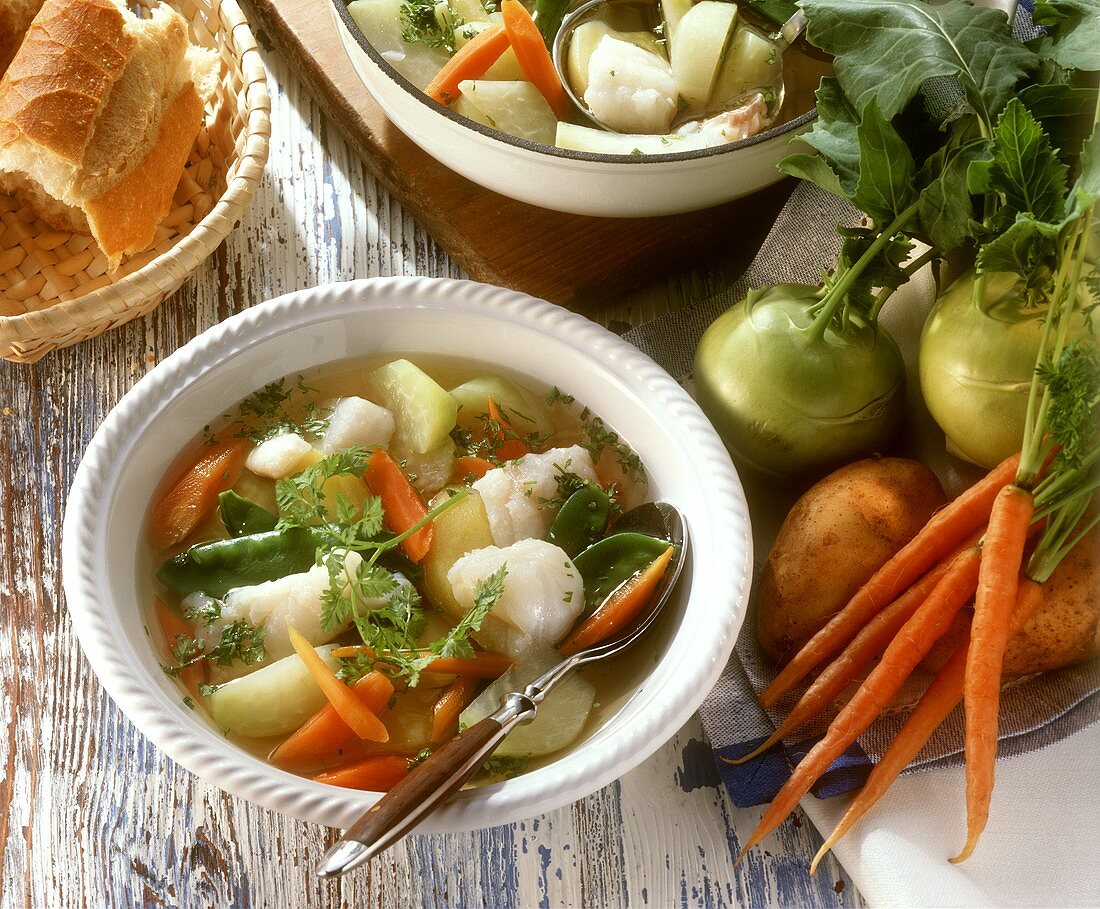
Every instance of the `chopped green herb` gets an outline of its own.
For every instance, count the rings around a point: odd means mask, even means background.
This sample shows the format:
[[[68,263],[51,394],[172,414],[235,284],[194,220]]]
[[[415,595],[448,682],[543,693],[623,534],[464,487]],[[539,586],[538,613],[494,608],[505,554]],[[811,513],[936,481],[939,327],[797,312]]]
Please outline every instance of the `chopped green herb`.
[[[480,772],[487,776],[503,779],[510,779],[523,773],[527,770],[530,760],[529,756],[498,756],[490,756],[481,767]]]

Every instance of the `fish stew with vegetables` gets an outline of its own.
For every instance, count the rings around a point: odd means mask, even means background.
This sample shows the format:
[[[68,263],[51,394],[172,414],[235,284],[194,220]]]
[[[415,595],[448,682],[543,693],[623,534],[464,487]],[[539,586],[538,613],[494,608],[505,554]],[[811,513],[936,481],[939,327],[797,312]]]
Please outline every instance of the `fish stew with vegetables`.
[[[647,500],[646,470],[630,447],[596,415],[557,388],[540,393],[504,375],[440,361],[428,364],[399,359],[280,380],[258,391],[208,429],[165,480],[150,511],[148,529],[165,671],[186,687],[185,705],[202,709],[225,735],[278,767],[333,785],[377,791],[387,790],[430,750],[495,710],[503,693],[524,687],[568,653],[591,645],[643,612],[672,553],[669,541],[615,530],[617,515]],[[623,702],[655,659],[655,649],[643,648],[570,677],[546,699],[535,722],[514,730],[477,778],[483,782],[515,774],[576,742]]]
[[[830,65],[801,41],[784,50],[776,35],[780,24],[797,10],[788,0],[748,0],[739,5],[727,0],[615,0],[581,11],[579,0],[351,0],[347,10],[365,38],[392,67],[426,95],[476,123],[535,143],[583,152],[617,155],[656,155],[694,150],[736,142],[804,114],[814,106],[813,92],[820,76],[830,71]]]

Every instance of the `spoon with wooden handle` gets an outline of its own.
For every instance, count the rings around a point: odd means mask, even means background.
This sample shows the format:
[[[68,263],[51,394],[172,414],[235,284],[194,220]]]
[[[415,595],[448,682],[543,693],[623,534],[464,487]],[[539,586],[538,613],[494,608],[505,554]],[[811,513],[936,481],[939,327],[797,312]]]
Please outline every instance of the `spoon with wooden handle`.
[[[438,748],[376,803],[325,853],[317,872],[323,878],[336,877],[353,870],[398,841],[440,805],[447,801],[482,765],[514,727],[534,721],[540,703],[555,686],[579,666],[615,655],[629,648],[651,628],[673,590],[684,565],[688,544],[687,527],[679,510],[664,501],[640,506],[624,515],[615,526],[616,533],[627,529],[667,539],[677,548],[646,613],[610,639],[567,657],[525,688],[504,696],[498,710]]]

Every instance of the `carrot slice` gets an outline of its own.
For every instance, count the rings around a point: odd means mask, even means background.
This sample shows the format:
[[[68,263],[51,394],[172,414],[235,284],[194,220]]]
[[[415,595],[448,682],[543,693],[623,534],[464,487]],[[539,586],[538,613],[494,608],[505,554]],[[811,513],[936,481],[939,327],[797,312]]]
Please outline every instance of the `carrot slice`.
[[[894,739],[874,767],[865,784],[836,827],[821,847],[810,866],[811,875],[823,857],[874,805],[926,744],[931,735],[945,720],[963,698],[964,683],[970,638],[969,633],[934,678]],[[1014,636],[1023,628],[1042,600],[1042,587],[1032,581],[1022,578],[1012,615],[1009,636]]]
[[[426,671],[444,674],[454,674],[479,679],[497,679],[512,667],[514,661],[507,656],[490,652],[477,652],[473,658],[440,658],[433,661],[427,666]]]
[[[1031,492],[1011,484],[1000,491],[993,506],[983,547],[966,670],[964,693],[966,720],[965,747],[966,764],[967,838],[964,848],[951,862],[960,863],[971,855],[987,822],[994,783],[1000,691],[1004,652],[1009,639],[1010,617],[1017,599],[1019,575],[1029,528],[1034,511],[1034,501]]]
[[[564,655],[568,656],[586,649],[604,640],[633,621],[651,600],[667,569],[675,548],[670,544],[664,552],[651,562],[644,570],[625,582],[587,619],[559,646],[559,651]]]
[[[443,741],[451,736],[457,728],[459,717],[462,711],[474,698],[480,683],[480,679],[459,676],[439,697],[432,708],[431,742],[435,744]]]
[[[513,664],[512,658],[499,654],[485,651],[476,653],[473,658],[437,658],[426,666],[424,671],[432,673],[467,676],[479,679],[495,679],[504,674]],[[332,650],[332,656],[338,659],[353,657],[360,653],[374,653],[367,645],[349,645]],[[385,653],[378,658],[384,661]]]
[[[404,778],[409,768],[409,759],[401,755],[376,755],[338,769],[317,774],[313,777],[314,781],[342,787],[369,791],[386,792]]]
[[[842,610],[838,613],[798,652],[760,696],[760,702],[764,707],[772,706],[822,662],[840,651],[876,613],[892,602],[918,578],[963,540],[987,523],[995,499],[1001,489],[1014,480],[1019,458],[1018,453],[1005,460],[977,483],[934,515],[916,536],[872,575]]]
[[[430,98],[445,105],[455,100],[461,93],[458,87],[461,81],[480,78],[500,57],[509,48],[509,39],[502,25],[493,24],[476,35],[453,55],[424,89],[424,93]]]
[[[767,835],[776,829],[836,758],[855,741],[880,714],[933,645],[943,634],[976,588],[980,563],[980,551],[975,547],[966,550],[957,557],[928,598],[902,628],[883,654],[882,659],[830,725],[826,734],[801,761],[770,805],[738,858],[738,864],[747,852]]]
[[[558,119],[568,119],[572,112],[571,105],[540,32],[531,15],[519,0],[504,0],[501,6],[505,31],[521,68],[527,78],[544,96]]]
[[[452,476],[452,482],[463,482],[471,477],[480,478],[495,467],[488,459],[472,456],[462,456],[455,460]]]
[[[531,452],[531,447],[515,436],[519,436],[511,423],[504,417],[492,396],[487,395],[487,414],[494,428],[491,433],[499,443],[495,454],[500,461],[516,460]]]
[[[193,629],[173,610],[158,598],[154,598],[154,603],[159,622],[170,648],[181,635],[193,636]],[[206,681],[207,675],[205,661],[200,661],[180,670],[178,678],[192,695],[197,695],[199,685]]]
[[[371,491],[381,499],[386,527],[397,534],[404,533],[426,517],[428,510],[423,500],[402,469],[385,450],[377,449],[371,454],[364,478]],[[432,527],[430,523],[400,543],[409,558],[414,562],[420,562],[427,554],[431,545]]]
[[[326,704],[276,748],[270,757],[271,762],[283,767],[309,765],[338,751],[356,735],[331,704]],[[362,677],[349,687],[366,708],[376,715],[385,710],[394,692],[394,685],[383,673],[375,671]]]
[[[388,742],[389,734],[381,720],[357,697],[355,693],[330,670],[312,646],[294,627],[288,619],[287,628],[291,644],[338,715],[359,738],[379,742]]]
[[[244,440],[235,439],[217,445],[188,470],[154,506],[149,527],[149,537],[152,544],[159,549],[166,549],[182,541],[198,526],[214,505],[219,494],[234,485],[242,473],[244,462]]]

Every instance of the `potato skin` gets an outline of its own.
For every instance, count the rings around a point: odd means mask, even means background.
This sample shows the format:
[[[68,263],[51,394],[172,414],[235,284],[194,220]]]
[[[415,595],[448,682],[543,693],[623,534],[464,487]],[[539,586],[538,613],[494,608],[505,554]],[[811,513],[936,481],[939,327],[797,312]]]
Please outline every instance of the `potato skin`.
[[[1003,676],[1019,677],[1062,668],[1100,656],[1100,530],[1093,530],[1066,557],[1043,587],[1043,598],[1030,620],[1006,647]],[[964,638],[972,613],[968,609],[958,615],[949,630],[934,646],[921,665],[926,671],[937,672]]]
[[[837,470],[810,488],[796,503],[784,521],[763,569],[758,596],[757,634],[764,651],[773,659],[781,662],[789,657],[845,605],[862,584],[912,537],[946,501],[942,487],[933,472],[915,460],[897,458],[874,458],[857,461]]]

